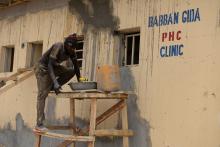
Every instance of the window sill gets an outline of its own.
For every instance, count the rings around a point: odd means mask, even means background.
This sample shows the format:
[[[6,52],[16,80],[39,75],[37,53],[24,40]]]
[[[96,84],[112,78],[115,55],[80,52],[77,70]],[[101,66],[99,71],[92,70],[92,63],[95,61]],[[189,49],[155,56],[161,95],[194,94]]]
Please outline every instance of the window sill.
[[[127,67],[138,67],[140,65],[138,64],[134,64],[132,65],[128,65],[120,66],[120,68]]]

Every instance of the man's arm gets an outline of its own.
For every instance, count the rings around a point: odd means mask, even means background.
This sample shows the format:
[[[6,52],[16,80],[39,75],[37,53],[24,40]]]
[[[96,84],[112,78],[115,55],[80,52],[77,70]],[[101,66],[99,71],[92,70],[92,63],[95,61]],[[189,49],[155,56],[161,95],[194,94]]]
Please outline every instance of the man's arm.
[[[72,57],[71,56],[71,60],[74,66],[74,70],[75,70],[78,82],[80,82],[80,76],[81,78],[79,66],[78,64],[76,55]]]
[[[53,82],[53,87],[56,94],[56,95],[60,93],[61,86],[59,84],[55,76],[54,72],[54,68],[53,67],[57,64],[55,60],[56,59],[50,58],[49,59],[48,68],[50,76]]]
[[[55,84],[59,84],[58,83],[56,79],[53,66],[55,66],[57,64],[55,59],[51,58],[49,58],[48,67],[49,73],[52,80],[55,86]]]
[[[54,70],[54,66],[55,66],[59,65],[56,60],[57,58],[57,56],[60,50],[60,46],[59,44],[55,44],[53,47],[51,52],[50,53],[48,65],[49,74],[53,82],[54,86],[55,87],[53,87],[56,93],[59,93],[59,90],[61,87],[58,82],[55,75]]]

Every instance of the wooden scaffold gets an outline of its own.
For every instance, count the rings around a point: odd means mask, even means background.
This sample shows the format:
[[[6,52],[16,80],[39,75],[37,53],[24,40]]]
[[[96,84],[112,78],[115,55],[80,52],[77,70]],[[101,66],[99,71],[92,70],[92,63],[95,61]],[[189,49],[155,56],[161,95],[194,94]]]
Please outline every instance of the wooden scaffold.
[[[42,136],[53,138],[63,139],[64,141],[57,146],[60,147],[65,147],[71,144],[75,147],[75,142],[86,142],[88,143],[88,147],[95,147],[95,143],[96,137],[112,136],[116,136],[123,137],[123,147],[129,147],[129,136],[133,136],[133,131],[128,129],[127,107],[127,103],[126,103],[128,96],[129,95],[123,92],[116,92],[106,93],[94,90],[92,91],[79,91],[67,92],[63,92],[57,95],[53,94],[55,93],[50,93],[50,95],[56,98],[69,98],[70,100],[70,121],[68,126],[52,126],[48,127],[48,129],[55,130],[70,130],[72,135],[67,135],[49,132],[34,132],[36,136],[36,138],[35,147],[40,147],[41,145],[41,140]],[[83,131],[78,129],[75,124],[75,100],[83,100],[85,99],[89,99],[91,108],[90,113],[90,123],[87,129]],[[121,113],[122,119],[122,129],[106,129],[96,130],[96,126],[103,122],[104,121],[118,111]],[[118,99],[119,101],[104,112],[100,116],[96,117],[97,113],[97,101],[100,100],[106,100],[108,99]]]

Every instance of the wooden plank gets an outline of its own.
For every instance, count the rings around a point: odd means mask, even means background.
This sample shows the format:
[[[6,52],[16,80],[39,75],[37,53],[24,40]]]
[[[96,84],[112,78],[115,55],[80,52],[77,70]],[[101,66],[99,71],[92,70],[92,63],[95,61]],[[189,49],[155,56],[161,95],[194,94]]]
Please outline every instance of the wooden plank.
[[[122,100],[120,101],[104,112],[98,117],[96,119],[96,126],[97,126],[108,118],[115,113],[120,110],[125,106],[124,100]],[[82,135],[88,134],[87,133],[89,130],[89,128],[85,129],[87,130],[82,130],[78,133]],[[65,141],[66,143],[69,141]]]
[[[125,105],[121,112],[122,114],[122,128],[123,130],[127,130],[128,129],[128,125],[127,110],[127,104],[125,99],[124,101]],[[129,141],[128,137],[125,137],[124,135],[123,140],[123,147],[129,147]]]
[[[83,92],[85,93],[76,92],[72,91],[74,92],[62,92],[57,95],[54,93],[50,93],[49,95],[54,97],[57,98],[64,98],[79,99],[90,99],[94,98],[101,99],[126,99],[128,95],[124,93],[102,93],[96,92],[92,93],[94,92],[89,93]]]
[[[46,128],[48,128],[50,130],[69,130],[73,128],[70,126],[46,126]]]
[[[41,132],[43,133],[39,132],[35,132],[36,135],[39,135],[47,137],[61,139],[73,141],[89,142],[93,142],[95,140],[93,136],[77,136],[67,135],[55,133],[49,132]]]
[[[112,106],[112,107],[107,110],[96,119],[96,127],[98,125],[105,120],[118,111],[122,109],[125,105],[124,100],[119,101],[117,104],[116,104]]]
[[[72,143],[72,141],[66,140],[68,141],[64,141],[57,146],[58,147],[66,147]]]
[[[61,147],[61,146],[67,146],[67,145],[70,145],[72,143],[72,141],[65,140],[64,142],[61,143],[59,146],[59,147]],[[94,104],[93,104],[94,103],[93,100],[95,100],[95,99],[92,99],[92,102],[91,102],[91,114],[90,115],[92,116],[92,113],[94,115],[94,110],[92,108],[92,106],[95,107],[93,106]],[[80,132],[80,134],[86,134],[87,131],[89,131],[89,129],[90,127],[86,130],[86,132]],[[91,120],[92,118],[90,118],[90,126],[91,126]],[[70,120],[72,119],[70,118]],[[70,99],[71,100],[71,99]],[[95,108],[96,109],[96,108]],[[95,110],[96,111],[96,110]],[[96,116],[95,116],[96,117]],[[94,120],[93,120],[94,121]]]
[[[104,136],[124,136],[128,137],[129,136],[133,136],[134,135],[133,131],[129,130],[96,130],[95,132],[95,136],[103,137]]]
[[[59,147],[64,146],[70,145],[72,142],[67,140],[63,142],[59,145]],[[95,103],[92,101],[96,99],[92,99],[91,106],[91,113],[90,111],[91,114],[90,115],[91,117],[93,113],[94,114],[93,110],[94,111],[92,108],[92,105],[94,108],[93,104],[94,105],[93,103]],[[89,127],[86,131],[86,132],[80,132],[80,134],[85,134],[88,130],[89,132],[89,128],[91,128]],[[91,119],[93,118],[90,117],[90,126],[91,126]],[[70,100],[71,100],[71,99],[70,98]],[[97,110],[95,110],[95,111],[96,111]],[[93,119],[93,121],[94,121],[94,120]]]
[[[70,120],[69,124],[72,128],[75,128],[75,100],[74,99],[70,99]],[[71,135],[72,133],[74,136],[75,132],[76,134],[75,129],[72,129],[71,131]],[[73,142],[71,147],[75,147],[75,142]]]
[[[96,119],[97,105],[97,99],[92,99],[91,102],[91,107],[90,120],[89,135],[90,136],[94,136],[95,134],[96,123]],[[94,140],[93,142],[89,142],[88,145],[88,147],[94,147]]]
[[[71,144],[73,141],[67,140],[66,140],[62,142],[57,146],[60,147],[65,147]]]
[[[125,104],[124,100],[122,100],[120,101],[114,105],[104,112],[98,117],[96,119],[96,126],[97,126],[108,118],[115,113],[120,110],[125,106]],[[89,130],[89,128],[85,131],[81,131],[80,133],[82,134],[86,134]]]
[[[35,146],[36,147],[40,147],[41,143],[41,135],[36,135]]]
[[[119,101],[117,104],[116,104],[107,110],[97,118],[96,119],[96,126],[105,120],[113,114],[118,111],[122,109],[125,105],[125,104],[124,100]],[[63,142],[62,142],[59,147],[68,146],[70,144],[71,144],[72,141],[67,140]],[[127,96],[127,94],[123,93],[124,92],[120,92],[116,94],[125,94],[124,96]],[[88,127],[88,130],[85,132],[81,132],[81,134],[85,134],[89,129]],[[74,92],[66,92],[69,93],[75,94]],[[126,100],[127,97],[125,97]]]
[[[20,73],[33,70],[35,68],[32,67],[30,68],[18,68],[17,71],[18,72]]]
[[[27,71],[31,71],[33,69],[31,68],[19,68],[16,73],[14,73],[11,75],[7,77],[4,77],[0,78],[0,80],[4,80],[6,82],[10,80],[14,80],[17,79],[17,76]]]
[[[34,74],[34,72],[32,71],[28,71],[20,75],[20,77],[18,77],[17,81],[15,81],[7,85],[7,83],[4,87],[0,88],[0,95],[8,90],[13,87],[25,80]]]
[[[4,80],[6,82],[10,80],[14,80],[18,78],[16,77],[22,74],[27,71],[31,71],[31,69],[24,68],[22,69],[17,69],[19,70],[15,73],[7,77],[4,77],[0,78],[0,80]]]
[[[91,102],[91,110],[90,114],[91,112],[90,117],[90,124],[89,135],[92,136],[94,135],[94,133],[96,125],[96,118],[97,104],[97,100],[96,99],[92,99]]]
[[[95,89],[88,89],[86,90],[75,90],[72,92],[77,93],[104,93],[102,91]]]

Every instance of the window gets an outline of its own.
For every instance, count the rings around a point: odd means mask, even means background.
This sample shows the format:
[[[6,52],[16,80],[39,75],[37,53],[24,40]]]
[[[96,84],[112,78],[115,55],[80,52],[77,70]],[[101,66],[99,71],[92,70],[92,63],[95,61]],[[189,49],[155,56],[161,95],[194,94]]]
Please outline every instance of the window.
[[[123,66],[128,65],[134,65],[139,64],[139,58],[140,42],[140,32],[136,32],[138,33],[130,33],[124,34],[124,51],[122,59],[122,64]]]
[[[34,66],[34,65],[39,59],[42,55],[43,45],[43,43],[41,42],[31,42],[33,43],[28,43],[27,46],[27,50],[26,63],[26,67],[30,67]]]
[[[79,37],[78,42],[77,48],[76,51],[77,59],[79,67],[82,68],[83,58],[83,53],[84,39],[83,37]]]
[[[3,72],[13,72],[14,57],[14,53],[15,49],[14,46],[6,46],[2,48],[1,55],[1,69],[0,71]]]

